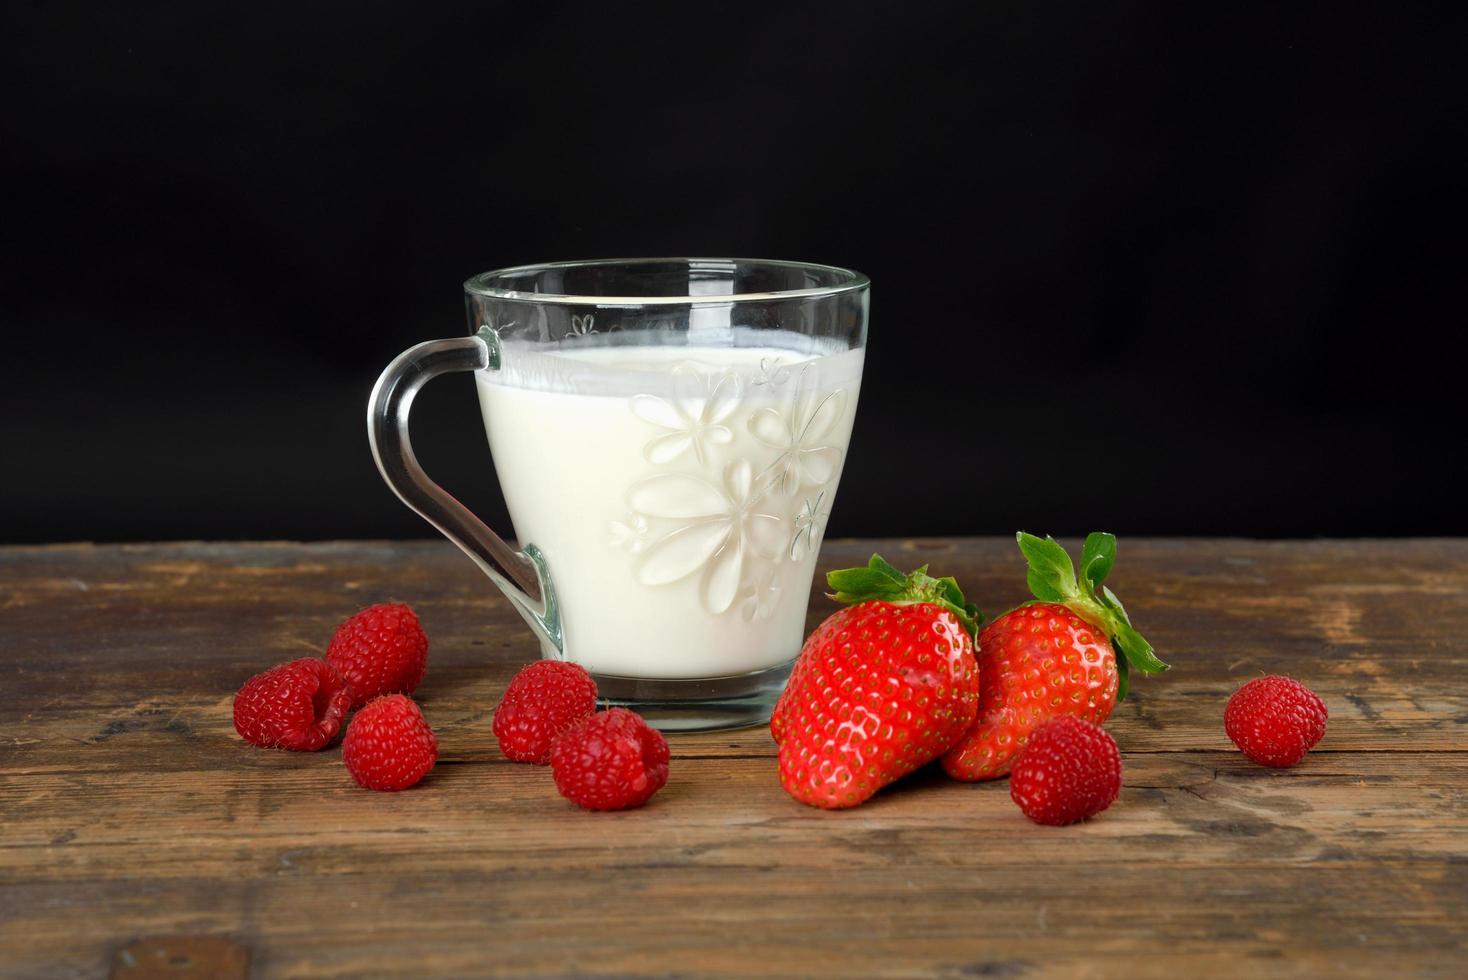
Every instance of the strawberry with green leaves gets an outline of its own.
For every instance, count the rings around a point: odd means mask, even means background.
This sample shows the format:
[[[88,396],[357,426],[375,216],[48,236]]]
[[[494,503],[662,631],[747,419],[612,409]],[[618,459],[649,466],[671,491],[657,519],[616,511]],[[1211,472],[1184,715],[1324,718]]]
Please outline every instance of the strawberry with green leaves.
[[[1036,599],[992,620],[978,637],[978,659],[981,675],[979,715],[971,729],[943,757],[942,766],[952,777],[969,782],[1003,777],[1033,732],[1052,719],[1068,715],[1099,725],[1109,717],[1117,701],[1125,697],[1130,669],[1152,674],[1169,669],[1132,625],[1122,603],[1103,583],[1116,561],[1116,538],[1109,533],[1091,533],[1084,542],[1079,576],[1063,548],[1053,540],[1019,532],[1017,542],[1028,563],[1028,584]]]
[[[794,799],[824,809],[860,805],[880,788],[942,755],[972,725],[978,706],[979,671],[974,656],[973,636],[980,614],[964,597],[953,578],[930,578],[926,566],[906,575],[875,554],[866,567],[832,572],[827,577],[835,599],[849,605],[827,619],[808,639],[770,722],[778,746],[780,783]]]

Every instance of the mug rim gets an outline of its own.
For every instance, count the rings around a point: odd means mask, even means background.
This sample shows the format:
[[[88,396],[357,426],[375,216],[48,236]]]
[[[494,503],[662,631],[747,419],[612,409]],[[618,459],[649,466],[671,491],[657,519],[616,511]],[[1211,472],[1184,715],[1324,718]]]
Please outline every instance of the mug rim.
[[[463,283],[466,292],[499,300],[576,305],[612,306],[684,305],[730,305],[739,303],[828,297],[867,289],[871,283],[867,276],[855,270],[819,263],[751,258],[701,257],[674,256],[577,260],[536,263],[500,268],[475,275]],[[699,296],[661,296],[558,294],[528,292],[501,288],[489,284],[496,278],[531,275],[549,270],[612,265],[631,266],[656,263],[731,265],[739,263],[834,274],[840,280],[833,285],[798,289]]]

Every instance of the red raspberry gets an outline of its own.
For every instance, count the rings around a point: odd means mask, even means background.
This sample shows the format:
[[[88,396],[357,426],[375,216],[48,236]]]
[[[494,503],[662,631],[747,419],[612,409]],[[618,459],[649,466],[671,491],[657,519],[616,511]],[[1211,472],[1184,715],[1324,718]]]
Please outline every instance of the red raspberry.
[[[613,708],[583,720],[555,739],[551,753],[551,763],[556,784],[560,794],[587,809],[613,810],[642,805],[667,782],[669,763],[669,748],[661,733],[649,727],[635,712],[622,708]]]
[[[426,669],[428,641],[413,610],[405,604],[389,604],[372,605],[350,617],[338,627],[330,643],[325,658],[341,675],[351,694],[355,708],[377,696],[392,693],[412,693],[420,683]]]
[[[437,739],[415,702],[400,693],[375,698],[357,712],[350,724],[343,742],[343,761],[356,782],[366,788],[385,791],[402,790],[417,784],[433,766],[437,757]]]
[[[1323,701],[1302,683],[1284,676],[1272,675],[1250,680],[1231,696],[1224,713],[1225,732],[1247,757],[1263,765],[1282,768],[1296,764],[1319,742],[1325,732],[1328,713]]]
[[[233,710],[235,728],[242,738],[257,746],[309,751],[322,749],[334,740],[350,707],[350,697],[339,675],[322,660],[303,658],[273,668],[249,679],[236,694]]]
[[[1121,788],[1121,758],[1114,739],[1100,726],[1072,716],[1064,716],[1044,725],[1032,735],[1011,769],[1010,793],[1012,798],[1029,818],[1037,823],[1055,826],[1071,824],[1104,811],[1117,799]]]
[[[595,713],[597,692],[596,684],[583,667],[569,662],[543,660],[531,664],[520,671],[511,682],[494,713],[492,727],[504,755],[513,761],[544,765],[549,763],[552,743],[555,737],[578,721]]]

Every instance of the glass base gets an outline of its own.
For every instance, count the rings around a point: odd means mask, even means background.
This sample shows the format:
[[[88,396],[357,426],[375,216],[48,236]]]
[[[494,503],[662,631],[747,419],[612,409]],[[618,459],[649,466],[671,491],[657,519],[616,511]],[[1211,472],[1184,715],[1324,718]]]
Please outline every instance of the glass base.
[[[670,680],[641,679],[593,673],[600,699],[612,706],[626,707],[637,712],[653,727],[666,732],[719,731],[767,724],[793,666],[794,660],[761,671],[729,677]]]

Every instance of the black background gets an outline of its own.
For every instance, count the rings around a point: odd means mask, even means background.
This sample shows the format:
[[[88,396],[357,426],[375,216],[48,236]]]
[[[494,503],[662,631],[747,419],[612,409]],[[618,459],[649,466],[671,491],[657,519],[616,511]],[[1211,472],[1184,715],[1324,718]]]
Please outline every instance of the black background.
[[[8,4],[4,42],[3,397],[0,540],[398,537],[431,533],[381,485],[367,449],[362,409],[377,371],[413,341],[464,333],[460,281],[483,269],[541,260],[628,255],[733,254],[812,260],[856,267],[874,279],[870,354],[857,429],[830,534],[903,535],[1033,531],[1284,536],[1467,533],[1461,466],[1465,71],[1462,5],[963,4],[294,4]],[[415,439],[427,470],[484,515],[505,525],[468,377],[434,383],[415,405]]]

